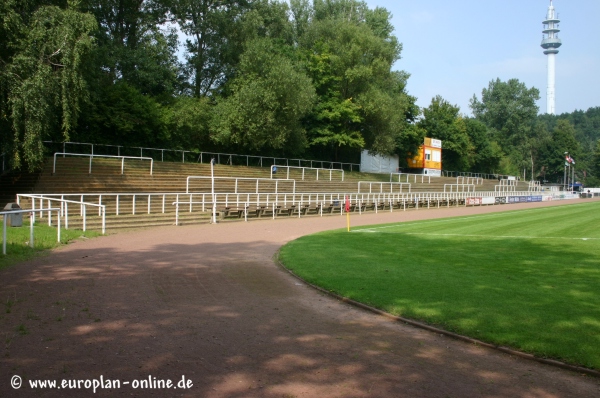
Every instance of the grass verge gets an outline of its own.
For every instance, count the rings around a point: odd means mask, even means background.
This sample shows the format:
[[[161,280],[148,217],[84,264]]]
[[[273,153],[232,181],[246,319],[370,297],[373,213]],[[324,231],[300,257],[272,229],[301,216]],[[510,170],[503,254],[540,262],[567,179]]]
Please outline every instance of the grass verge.
[[[6,255],[3,256],[0,248],[0,269],[4,268],[40,255],[48,250],[82,237],[90,238],[102,235],[98,232],[94,231],[85,231],[69,229],[61,229],[61,242],[59,243],[57,239],[57,229],[41,223],[34,223],[34,248],[29,247],[30,233],[30,227],[29,222],[24,220],[22,227],[7,227]]]
[[[325,232],[301,238],[282,247],[279,258],[283,264],[304,279],[342,296],[365,303],[393,314],[426,322],[448,330],[488,342],[594,369],[600,368],[600,237],[600,202],[454,218],[356,228],[350,233],[343,230]]]

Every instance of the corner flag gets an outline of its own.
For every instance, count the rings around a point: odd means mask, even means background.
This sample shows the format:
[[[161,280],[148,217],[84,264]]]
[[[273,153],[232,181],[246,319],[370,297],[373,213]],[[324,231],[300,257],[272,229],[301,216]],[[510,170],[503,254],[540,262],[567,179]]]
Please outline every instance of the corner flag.
[[[348,196],[346,196],[345,199],[345,210],[347,217],[347,227],[348,233],[350,230],[350,201]]]

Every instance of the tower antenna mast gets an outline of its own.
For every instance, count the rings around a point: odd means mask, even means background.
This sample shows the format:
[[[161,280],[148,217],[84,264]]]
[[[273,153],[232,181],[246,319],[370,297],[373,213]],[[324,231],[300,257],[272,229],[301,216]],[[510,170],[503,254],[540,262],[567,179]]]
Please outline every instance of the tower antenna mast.
[[[558,49],[562,44],[561,40],[557,37],[559,32],[558,25],[560,21],[557,17],[552,0],[550,0],[550,5],[548,9],[546,19],[542,22],[544,27],[543,32],[543,39],[541,45],[547,57],[547,114],[556,114],[555,101],[555,85],[556,63],[556,54],[558,54]]]

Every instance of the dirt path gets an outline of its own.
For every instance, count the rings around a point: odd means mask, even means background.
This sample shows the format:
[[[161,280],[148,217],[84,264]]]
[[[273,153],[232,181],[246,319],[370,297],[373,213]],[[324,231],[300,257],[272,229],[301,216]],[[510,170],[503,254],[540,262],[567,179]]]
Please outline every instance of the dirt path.
[[[322,230],[345,227],[345,217],[308,218],[149,229],[76,242],[39,259],[0,271],[0,332],[4,345],[0,362],[0,397],[39,396],[168,396],[215,397],[600,397],[600,380],[518,358],[388,320],[324,296],[300,282],[274,264],[272,257],[282,244],[297,237]],[[402,221],[527,208],[549,204],[524,204],[507,206],[410,211],[353,216],[353,225]],[[64,380],[97,380],[106,384],[120,379],[120,389],[96,389],[32,389],[28,381],[37,379]],[[135,388],[141,379],[156,386],[164,378],[180,382],[183,376],[194,385],[189,389]],[[11,388],[11,377],[22,376],[23,386],[18,390]]]

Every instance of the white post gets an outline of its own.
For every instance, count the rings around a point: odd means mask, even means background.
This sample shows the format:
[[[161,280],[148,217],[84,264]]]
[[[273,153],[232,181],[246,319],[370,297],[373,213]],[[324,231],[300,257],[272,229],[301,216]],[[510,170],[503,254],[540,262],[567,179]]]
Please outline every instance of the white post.
[[[34,237],[33,224],[32,220],[32,216],[33,212],[31,212],[30,215],[30,238],[29,245],[32,249],[34,246],[34,240],[33,242]]]
[[[215,161],[214,156],[211,160],[211,183],[212,205],[213,205],[212,210],[212,221],[211,221],[214,225],[216,222],[216,203],[215,199],[214,182],[214,163]]]
[[[60,215],[57,211],[57,239],[60,244],[61,238],[61,228]]]

